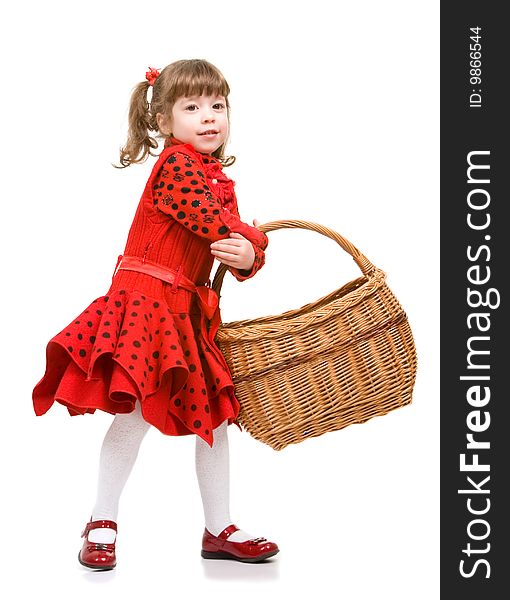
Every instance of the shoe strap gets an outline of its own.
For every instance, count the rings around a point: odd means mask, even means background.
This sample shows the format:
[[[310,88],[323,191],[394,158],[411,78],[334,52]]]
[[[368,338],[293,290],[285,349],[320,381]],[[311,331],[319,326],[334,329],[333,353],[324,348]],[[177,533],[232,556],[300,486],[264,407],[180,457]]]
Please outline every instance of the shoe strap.
[[[234,532],[239,530],[239,529],[236,525],[232,524],[231,524],[220,533],[217,537],[224,540],[227,540]]]
[[[117,525],[115,522],[108,520],[98,520],[96,521],[92,521],[88,522],[83,532],[82,533],[81,537],[85,537],[91,530],[102,528],[108,528],[112,529],[117,533]]]

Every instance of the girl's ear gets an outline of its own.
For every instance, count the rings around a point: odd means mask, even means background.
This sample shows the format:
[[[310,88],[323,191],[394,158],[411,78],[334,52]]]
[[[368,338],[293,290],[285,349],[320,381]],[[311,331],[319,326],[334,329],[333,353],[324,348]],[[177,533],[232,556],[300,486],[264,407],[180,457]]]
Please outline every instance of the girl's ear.
[[[156,119],[158,126],[159,131],[164,135],[170,135],[171,131],[171,120],[168,116],[161,113],[156,113]]]

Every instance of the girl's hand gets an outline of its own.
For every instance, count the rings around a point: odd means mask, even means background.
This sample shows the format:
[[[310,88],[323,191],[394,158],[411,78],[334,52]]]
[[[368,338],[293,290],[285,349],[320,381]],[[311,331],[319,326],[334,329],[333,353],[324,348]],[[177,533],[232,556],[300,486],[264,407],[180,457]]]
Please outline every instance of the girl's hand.
[[[252,243],[239,233],[232,232],[229,238],[213,242],[210,246],[212,254],[222,263],[240,270],[251,270],[255,256],[255,252]],[[254,219],[253,222],[255,227],[259,226],[260,222]]]

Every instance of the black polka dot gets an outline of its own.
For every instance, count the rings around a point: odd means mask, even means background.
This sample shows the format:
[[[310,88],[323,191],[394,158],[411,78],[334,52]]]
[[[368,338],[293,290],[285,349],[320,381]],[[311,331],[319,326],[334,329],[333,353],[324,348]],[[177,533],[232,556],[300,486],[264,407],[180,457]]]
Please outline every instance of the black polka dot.
[[[90,328],[91,327],[93,326],[93,323],[90,321],[88,321],[87,324]]]
[[[154,308],[158,308],[160,306],[159,302],[154,302],[153,304]]]
[[[72,346],[68,346],[68,348],[69,352],[73,352],[73,347]]]
[[[199,420],[195,420],[193,424],[195,428],[199,429],[202,425],[201,421]]]
[[[129,368],[130,370],[134,370],[135,367],[133,365],[129,365]]]
[[[110,334],[111,333],[105,332],[102,335],[102,337],[106,338],[110,338],[111,337]]]
[[[192,395],[195,391],[194,388],[190,388],[189,390],[191,394],[192,392]]]
[[[182,193],[188,193],[192,190],[188,187],[182,187],[181,190]]]
[[[204,409],[207,414],[210,412],[210,408],[209,405],[206,405]]]
[[[138,300],[134,300],[133,303],[133,305],[138,306],[140,305],[140,301]]]
[[[177,398],[177,399],[174,400],[174,404],[177,408],[178,407],[181,405],[181,400]]]
[[[158,359],[159,357],[159,351],[154,351],[156,352],[153,352],[152,356],[154,357],[152,358]]]
[[[177,214],[177,218],[180,219],[184,219],[186,215],[185,212],[181,211],[180,210]]]
[[[226,226],[222,226],[218,229],[218,233],[222,235],[228,232],[228,228]]]
[[[190,408],[191,408],[192,411],[196,411],[197,407],[195,404],[192,404]]]
[[[134,311],[131,313],[132,318],[133,317],[137,317],[138,315],[138,313]]]
[[[134,346],[138,348],[142,347],[141,346],[141,343],[137,340],[136,339],[133,343]]]
[[[115,300],[115,306],[119,308],[119,306],[120,308],[122,304],[121,302],[117,300],[116,302]]]
[[[127,330],[122,330],[120,334],[122,336],[126,335],[128,332]]]
[[[105,321],[104,324],[106,326],[110,326],[111,322],[110,324],[110,321]]]
[[[190,372],[195,372],[196,370],[196,365],[194,364],[190,364],[189,367]]]
[[[79,354],[81,357],[85,357],[86,355],[86,351],[84,349],[80,349]]]
[[[101,310],[96,310],[96,312],[98,315],[102,315],[103,314]]]
[[[177,348],[177,346],[176,345],[172,345],[169,347],[173,350],[176,350]]]
[[[67,336],[71,336],[71,333],[70,332],[66,332],[65,336],[66,335]]]
[[[94,344],[96,339],[96,336],[90,336],[89,339],[92,344]]]
[[[139,357],[135,354],[132,354],[131,357],[133,360],[137,360],[138,358]]]
[[[82,340],[83,339],[83,335],[80,333],[79,332],[78,336],[77,336],[79,340]]]

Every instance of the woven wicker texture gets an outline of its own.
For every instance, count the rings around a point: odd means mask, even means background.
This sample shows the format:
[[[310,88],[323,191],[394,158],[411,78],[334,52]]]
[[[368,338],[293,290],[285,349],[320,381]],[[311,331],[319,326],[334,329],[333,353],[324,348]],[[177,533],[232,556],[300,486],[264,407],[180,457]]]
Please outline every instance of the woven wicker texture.
[[[363,275],[329,294],[296,310],[291,310],[278,315],[221,324],[216,336],[216,341],[231,371],[241,409],[238,421],[253,437],[277,450],[301,441],[385,414],[392,410],[410,403],[416,376],[417,361],[415,345],[406,314],[386,283],[385,273],[377,268],[346,239],[326,226],[304,221],[290,220],[269,222],[258,227],[266,233],[283,228],[300,228],[314,231],[335,240],[355,261]],[[216,272],[212,286],[219,295],[227,267],[221,263]]]

